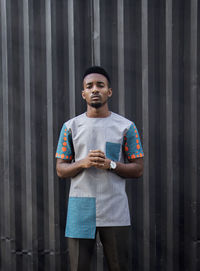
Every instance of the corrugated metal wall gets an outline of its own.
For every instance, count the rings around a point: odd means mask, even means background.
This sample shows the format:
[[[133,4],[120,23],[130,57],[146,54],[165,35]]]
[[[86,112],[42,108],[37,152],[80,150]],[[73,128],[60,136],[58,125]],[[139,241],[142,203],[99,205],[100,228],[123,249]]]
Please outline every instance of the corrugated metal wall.
[[[85,68],[93,64],[102,64],[111,75],[114,94],[110,103],[110,109],[127,117],[136,123],[142,137],[145,155],[145,169],[143,178],[136,180],[128,180],[127,185],[132,221],[132,228],[130,244],[131,255],[130,270],[147,271],[153,270],[180,271],[195,271],[200,269],[200,187],[199,183],[200,161],[200,89],[200,4],[197,0],[50,0],[0,0],[0,164],[0,230],[1,234],[0,253],[0,271],[69,270],[67,255],[67,244],[64,236],[69,180],[59,180],[55,172],[55,162],[54,155],[61,126],[65,120],[84,111],[86,107],[81,97],[81,77]],[[101,245],[98,245],[94,258],[92,270],[106,270]]]

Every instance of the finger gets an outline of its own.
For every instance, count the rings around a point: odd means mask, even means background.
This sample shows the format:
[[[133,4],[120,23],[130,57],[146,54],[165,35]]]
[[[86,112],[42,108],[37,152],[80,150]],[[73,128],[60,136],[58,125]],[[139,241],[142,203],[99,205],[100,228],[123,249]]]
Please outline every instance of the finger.
[[[89,157],[94,157],[99,158],[97,157],[104,158],[105,160],[105,155],[101,153],[96,153],[90,152],[89,155]]]
[[[94,161],[104,161],[105,159],[105,157],[97,156],[89,156],[89,160]]]
[[[106,169],[106,168],[105,164],[96,164],[95,167],[99,169]]]
[[[91,162],[91,166],[97,168],[103,168],[100,166],[101,164],[97,162]]]
[[[105,159],[101,157],[90,157],[90,161],[93,162],[102,163],[100,164],[105,163]]]
[[[101,153],[101,154],[105,155],[104,152],[98,149],[99,150],[90,150],[90,153]]]
[[[96,163],[96,166],[100,168],[106,167],[105,166],[105,164],[103,163]]]

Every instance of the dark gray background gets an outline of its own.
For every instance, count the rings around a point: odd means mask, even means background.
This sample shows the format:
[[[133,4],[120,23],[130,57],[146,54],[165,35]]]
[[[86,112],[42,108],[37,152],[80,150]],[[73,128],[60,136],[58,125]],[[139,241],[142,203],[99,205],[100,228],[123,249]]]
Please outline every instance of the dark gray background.
[[[67,244],[64,236],[69,180],[59,180],[55,171],[55,160],[54,156],[60,130],[64,121],[83,112],[86,108],[81,96],[82,83],[81,78],[85,68],[93,64],[101,64],[109,71],[112,80],[113,96],[110,102],[110,109],[127,117],[135,122],[142,138],[145,156],[145,170],[143,178],[127,181],[127,190],[130,205],[132,224],[131,238],[129,243],[131,253],[130,270],[151,271],[196,271],[200,269],[200,192],[199,177],[200,139],[199,119],[200,92],[199,87],[200,63],[199,59],[200,45],[200,5],[199,0],[37,0],[0,0],[0,177],[0,231],[1,235],[0,250],[0,271],[69,270],[67,256]],[[100,243],[94,256],[92,270],[106,270]]]

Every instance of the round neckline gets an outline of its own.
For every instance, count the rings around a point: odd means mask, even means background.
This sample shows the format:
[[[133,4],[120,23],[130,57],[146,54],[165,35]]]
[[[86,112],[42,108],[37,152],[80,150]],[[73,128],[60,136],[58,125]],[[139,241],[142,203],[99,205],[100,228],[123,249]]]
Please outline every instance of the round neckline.
[[[109,110],[110,114],[110,115],[106,117],[95,117],[97,118],[93,117],[89,117],[87,116],[87,112],[85,112],[85,117],[88,119],[96,119],[94,120],[99,119],[107,119],[111,117],[112,116],[112,112],[110,111]]]

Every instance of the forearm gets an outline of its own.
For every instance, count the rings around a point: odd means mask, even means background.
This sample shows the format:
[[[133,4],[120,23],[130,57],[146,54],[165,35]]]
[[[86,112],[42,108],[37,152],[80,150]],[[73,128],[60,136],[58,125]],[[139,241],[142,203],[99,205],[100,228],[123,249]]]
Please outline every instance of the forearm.
[[[92,167],[100,168],[101,169],[108,170],[110,167],[110,162],[111,160],[106,158],[101,152],[97,151],[91,151],[87,157],[83,159],[76,162],[70,163],[69,163],[65,160],[61,159],[57,159],[57,167],[56,165],[57,175],[61,178],[70,178],[74,177],[85,169]],[[134,160],[127,164],[122,163],[120,162],[116,162],[117,166],[114,170],[115,173],[124,178],[136,178],[140,177],[143,173],[143,158],[137,158],[139,159],[134,159]]]
[[[63,178],[70,178],[74,177],[82,171],[83,169],[82,161],[81,160],[76,162],[71,163],[61,162],[62,161],[57,161],[57,165],[56,168],[58,177]]]
[[[74,177],[85,169],[92,167],[98,167],[100,163],[100,165],[104,164],[105,158],[105,156],[103,152],[99,150],[91,150],[86,157],[81,160],[71,163],[69,163],[65,160],[61,159],[57,159],[57,165],[56,167],[57,171],[57,175],[61,178],[70,178]]]
[[[125,164],[123,163],[117,162],[117,166],[115,170],[114,171],[115,173],[124,178],[138,178],[142,176],[143,172],[143,161],[139,162],[141,163],[129,163]]]

